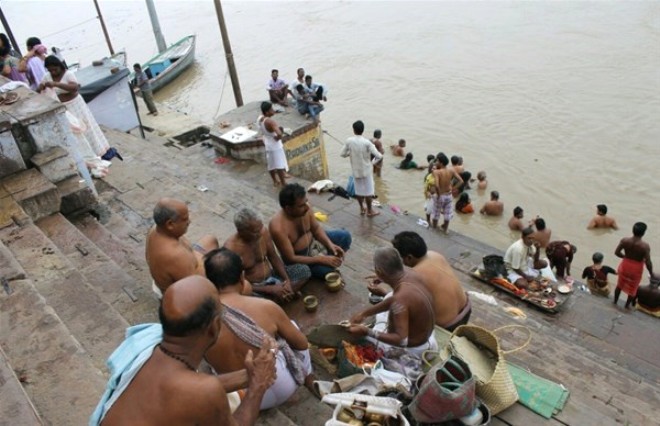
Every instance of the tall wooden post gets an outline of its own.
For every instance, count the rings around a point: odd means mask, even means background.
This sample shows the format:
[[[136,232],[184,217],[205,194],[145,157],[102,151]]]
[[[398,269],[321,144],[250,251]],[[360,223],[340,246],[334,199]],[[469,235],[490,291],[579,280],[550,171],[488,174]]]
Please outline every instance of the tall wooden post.
[[[153,0],[146,0],[146,2],[151,22],[159,53],[161,53],[167,49],[167,46],[159,24],[159,22],[157,14]]]
[[[243,106],[243,101],[238,77],[231,48],[225,23],[220,0],[214,0],[216,11],[221,33],[226,59],[233,89],[235,100],[237,107]]]
[[[94,2],[96,9],[102,28],[106,41],[107,44],[111,55],[115,55],[115,52],[111,43],[109,35],[99,6],[97,0],[94,0]]]
[[[13,45],[15,51],[21,56],[22,56],[22,54],[19,45],[16,41],[3,12],[2,11],[1,6],[0,8],[0,20],[8,36],[8,37]]]

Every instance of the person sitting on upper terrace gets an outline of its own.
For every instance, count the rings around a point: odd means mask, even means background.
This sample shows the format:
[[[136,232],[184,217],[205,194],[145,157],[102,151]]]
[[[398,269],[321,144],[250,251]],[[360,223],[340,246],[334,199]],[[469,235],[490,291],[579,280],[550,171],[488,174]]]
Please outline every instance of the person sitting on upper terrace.
[[[391,145],[390,148],[391,152],[393,156],[404,157],[405,157],[405,152],[406,142],[404,139],[400,139],[397,145]]]
[[[314,101],[318,102],[322,101],[327,102],[326,92],[327,92],[324,86],[319,84],[313,83],[313,77],[310,75],[305,75],[305,81],[304,88],[306,92],[312,95]]]
[[[417,170],[423,170],[427,167],[426,166],[418,165],[413,159],[413,153],[407,153],[404,159],[400,163],[398,168],[402,170],[416,169]]]
[[[531,220],[530,226],[535,226],[536,230],[533,235],[534,240],[539,243],[540,248],[546,248],[550,241],[552,233],[551,229],[547,228],[546,224],[543,218],[537,216],[532,222]]]
[[[296,105],[298,112],[302,115],[307,115],[311,118],[316,122],[320,122],[319,115],[324,109],[324,106],[319,102],[314,99],[313,95],[305,91],[304,86],[298,83],[295,87],[294,97],[296,101]]]
[[[618,231],[618,226],[615,219],[607,215],[608,209],[605,204],[600,204],[595,207],[597,207],[597,212],[596,216],[592,218],[587,227],[588,229],[601,228],[611,228]]]
[[[169,198],[161,198],[153,210],[153,217],[155,224],[148,233],[145,250],[147,263],[153,280],[152,289],[160,299],[171,284],[190,275],[200,275],[204,277],[203,256],[206,252],[219,247],[218,240],[210,235],[204,236],[199,242],[192,244],[184,237],[191,222],[187,205],[181,201]]]
[[[527,288],[529,282],[534,281],[540,274],[539,270],[547,267],[548,263],[544,260],[539,259],[540,252],[538,248],[538,243],[534,242],[532,235],[534,231],[529,227],[522,230],[522,234],[521,238],[512,244],[505,253],[504,260],[508,275],[506,279],[520,288]]]
[[[277,341],[276,362],[276,380],[267,390],[261,402],[261,409],[268,409],[279,405],[287,401],[300,385],[304,384],[312,389],[314,379],[309,351],[307,338],[288,317],[281,307],[271,301],[242,295],[243,269],[241,259],[237,254],[226,248],[211,251],[205,258],[205,269],[207,275],[217,288],[219,301],[223,307],[222,326],[219,338],[206,354],[206,359],[217,373],[229,373],[243,369],[246,356],[249,352],[263,348],[263,341],[272,339]]]
[[[513,214],[508,223],[509,229],[513,231],[521,231],[527,227],[522,220],[524,216],[524,211],[520,206],[516,206],[513,211]]]
[[[302,264],[310,270],[313,277],[324,279],[325,275],[336,270],[342,265],[346,251],[350,248],[352,240],[349,232],[343,229],[326,231],[321,227],[309,205],[305,188],[296,183],[285,185],[279,194],[279,203],[282,209],[270,220],[269,231],[282,258],[286,265]]]
[[[417,233],[410,231],[406,231],[395,235],[392,244],[401,256],[404,265],[411,268],[421,276],[424,286],[431,295],[435,314],[435,324],[452,332],[456,327],[467,323],[471,314],[471,304],[467,294],[444,256],[438,252],[427,250],[427,246],[423,238]],[[373,289],[373,283],[368,289]]]
[[[127,340],[110,356],[112,374],[106,391],[90,419],[89,425],[186,425],[218,424],[223,425],[255,425],[263,396],[275,381],[275,343],[270,339],[263,342],[260,350],[247,352],[241,361],[241,372],[217,376],[198,373],[197,369],[208,351],[216,342],[223,326],[221,320],[223,311],[213,284],[203,277],[191,276],[173,284],[164,296],[159,309],[160,324],[144,324],[127,329]],[[247,388],[238,407],[232,414],[226,393]]]
[[[354,315],[350,320],[349,332],[358,335],[367,336],[381,347],[389,348],[396,347],[402,348],[417,356],[421,356],[423,352],[437,349],[437,343],[433,333],[435,322],[435,314],[431,295],[425,287],[422,277],[416,272],[409,268],[405,267],[399,253],[393,248],[377,248],[374,254],[374,266],[377,279],[390,286],[393,290],[384,300]],[[376,315],[376,324],[372,330],[361,323],[368,317]]]
[[[489,216],[502,216],[504,207],[503,204],[499,199],[500,195],[498,191],[491,191],[491,197],[489,201],[484,204],[480,210],[480,214],[483,214]]]
[[[267,88],[271,102],[279,104],[283,106],[288,106],[287,95],[290,91],[287,83],[283,80],[278,77],[279,72],[276,68],[271,71],[271,79],[268,81]]]
[[[312,276],[309,268],[298,264],[285,266],[275,247],[267,228],[263,226],[263,222],[261,216],[253,210],[244,207],[234,215],[234,222],[237,232],[225,241],[224,246],[240,256],[243,266],[246,279],[253,285],[252,292],[274,299],[279,302],[284,302],[292,299],[295,295]]]
[[[305,83],[305,71],[303,67],[297,69],[296,76],[292,81],[292,83],[294,87],[299,84],[304,85]]]

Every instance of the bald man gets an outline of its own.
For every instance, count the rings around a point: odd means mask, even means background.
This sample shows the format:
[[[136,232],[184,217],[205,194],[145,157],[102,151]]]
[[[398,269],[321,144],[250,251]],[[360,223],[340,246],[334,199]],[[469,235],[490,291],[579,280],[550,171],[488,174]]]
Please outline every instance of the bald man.
[[[191,222],[187,205],[181,201],[169,198],[162,198],[154,208],[153,215],[155,225],[148,233],[145,250],[147,261],[153,281],[152,288],[159,298],[172,283],[191,275],[204,275],[203,256],[206,252],[219,247],[218,240],[210,235],[204,236],[198,243],[192,244],[184,237]]]
[[[161,324],[145,324],[129,328],[127,332],[127,339],[113,354],[109,360],[112,376],[107,390],[90,420],[90,424],[107,426],[133,424],[148,425],[177,424],[193,424],[252,425],[256,422],[262,397],[275,380],[274,359],[274,343],[267,339],[255,357],[250,350],[244,360],[247,379],[247,391],[240,405],[232,415],[228,404],[226,391],[239,387],[240,380],[234,378],[227,380],[211,375],[198,373],[197,369],[207,351],[217,340],[222,326],[221,317],[222,312],[215,287],[205,277],[191,276],[172,284],[164,295],[159,311]]]
[[[357,335],[368,336],[382,347],[399,347],[417,356],[421,356],[424,351],[437,349],[437,343],[433,335],[435,313],[433,307],[431,294],[425,289],[422,278],[413,270],[404,266],[399,253],[393,248],[377,248],[374,255],[374,265],[377,278],[394,289],[383,301],[358,313],[351,318],[350,332]],[[361,324],[364,319],[376,314],[376,324],[372,330]]]

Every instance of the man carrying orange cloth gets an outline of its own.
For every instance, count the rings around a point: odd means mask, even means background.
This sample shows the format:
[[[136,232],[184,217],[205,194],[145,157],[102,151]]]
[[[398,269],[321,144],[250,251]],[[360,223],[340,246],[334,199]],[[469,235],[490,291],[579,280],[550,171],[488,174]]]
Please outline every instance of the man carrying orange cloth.
[[[618,281],[614,296],[614,303],[617,304],[621,291],[624,291],[628,296],[625,306],[627,310],[631,304],[634,306],[636,302],[637,291],[643,275],[644,266],[645,264],[650,275],[653,276],[652,264],[650,256],[650,248],[649,244],[642,240],[647,228],[646,224],[642,222],[636,222],[633,227],[633,237],[622,238],[615,251],[615,255],[623,259],[618,268]]]

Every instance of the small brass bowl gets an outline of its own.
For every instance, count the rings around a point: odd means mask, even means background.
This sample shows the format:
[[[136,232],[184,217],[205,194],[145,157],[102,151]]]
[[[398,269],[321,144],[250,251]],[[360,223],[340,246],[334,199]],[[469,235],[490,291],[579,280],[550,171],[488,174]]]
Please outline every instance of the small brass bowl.
[[[342,287],[342,282],[341,275],[336,272],[331,272],[326,274],[325,278],[326,286],[329,292],[338,292]]]
[[[319,303],[318,297],[311,295],[308,296],[304,297],[303,301],[306,311],[310,312],[314,312],[317,310]]]

